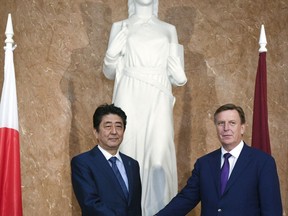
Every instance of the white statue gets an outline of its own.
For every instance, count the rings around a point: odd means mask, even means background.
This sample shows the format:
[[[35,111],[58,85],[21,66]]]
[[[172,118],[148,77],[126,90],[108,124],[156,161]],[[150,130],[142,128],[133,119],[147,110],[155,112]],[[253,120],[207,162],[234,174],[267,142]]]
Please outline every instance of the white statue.
[[[172,93],[172,85],[181,86],[185,84],[187,80],[184,70],[183,62],[183,46],[178,44],[178,39],[176,29],[173,25],[163,22],[157,18],[158,6],[158,0],[128,0],[129,14],[129,18],[113,24],[110,35],[109,44],[104,61],[103,70],[106,77],[111,80],[115,79],[113,98],[113,103],[123,109],[127,115],[127,127],[122,145],[120,150],[139,161],[142,184],[142,208],[143,216],[150,216],[156,213],[166,205],[177,192],[178,188],[176,160],[174,141],[173,118],[173,108],[175,99]]]

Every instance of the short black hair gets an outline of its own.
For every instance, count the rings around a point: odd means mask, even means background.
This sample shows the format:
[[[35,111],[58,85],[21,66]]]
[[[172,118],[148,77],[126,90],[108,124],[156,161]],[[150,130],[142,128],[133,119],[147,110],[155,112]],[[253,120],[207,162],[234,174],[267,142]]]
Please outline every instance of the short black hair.
[[[230,104],[226,104],[221,106],[215,111],[214,116],[214,122],[216,125],[216,116],[221,112],[228,110],[236,110],[238,112],[241,122],[241,124],[245,124],[246,120],[245,119],[245,114],[243,110],[240,106],[237,106],[233,104],[228,103]]]
[[[99,126],[102,120],[103,116],[110,114],[114,114],[120,116],[122,120],[124,125],[124,130],[126,129],[127,119],[127,117],[125,113],[121,108],[117,107],[113,104],[103,104],[96,108],[96,109],[93,116],[93,125],[94,129],[99,132]]]

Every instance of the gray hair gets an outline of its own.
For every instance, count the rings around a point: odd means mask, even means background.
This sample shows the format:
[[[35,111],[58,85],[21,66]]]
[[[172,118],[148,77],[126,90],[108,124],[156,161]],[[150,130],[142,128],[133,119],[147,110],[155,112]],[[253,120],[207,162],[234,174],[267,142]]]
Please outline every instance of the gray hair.
[[[243,110],[240,106],[237,106],[233,104],[226,104],[221,106],[215,111],[214,116],[214,123],[216,124],[217,119],[217,115],[221,112],[229,110],[236,110],[238,112],[241,122],[241,124],[245,124],[246,123],[245,114]]]
[[[128,0],[128,13],[129,17],[130,17],[135,14],[135,0]],[[158,8],[159,0],[153,0],[153,16],[154,14],[157,18],[158,16]]]

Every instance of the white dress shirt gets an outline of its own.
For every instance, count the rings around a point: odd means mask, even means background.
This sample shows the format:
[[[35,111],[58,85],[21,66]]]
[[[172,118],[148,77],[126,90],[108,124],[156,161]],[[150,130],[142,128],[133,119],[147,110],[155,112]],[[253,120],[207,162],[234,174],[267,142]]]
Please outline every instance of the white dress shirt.
[[[232,156],[228,159],[229,161],[229,166],[230,164],[229,170],[229,174],[228,178],[229,178],[232,172],[234,167],[241,152],[244,145],[244,143],[241,139],[241,142],[233,149],[229,152],[227,151],[222,147],[221,148],[221,165],[220,169],[222,167],[224,162],[224,157],[222,156],[226,153],[230,153]]]

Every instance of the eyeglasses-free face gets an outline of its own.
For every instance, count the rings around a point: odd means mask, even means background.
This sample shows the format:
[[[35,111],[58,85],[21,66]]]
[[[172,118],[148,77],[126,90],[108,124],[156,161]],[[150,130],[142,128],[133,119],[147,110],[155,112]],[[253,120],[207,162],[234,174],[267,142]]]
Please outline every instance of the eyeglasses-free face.
[[[221,112],[217,114],[215,123],[216,125],[216,129],[218,138],[224,148],[228,151],[232,150],[235,147],[239,144],[242,139],[243,135],[245,131],[245,124],[241,124],[241,120],[239,114],[236,110],[227,110]]]
[[[122,120],[121,117],[115,114],[109,114],[104,116],[103,116],[102,120],[99,126],[99,130],[98,132],[95,128],[94,133],[101,147],[110,153],[114,155],[117,151],[123,139],[124,133],[124,125]]]

